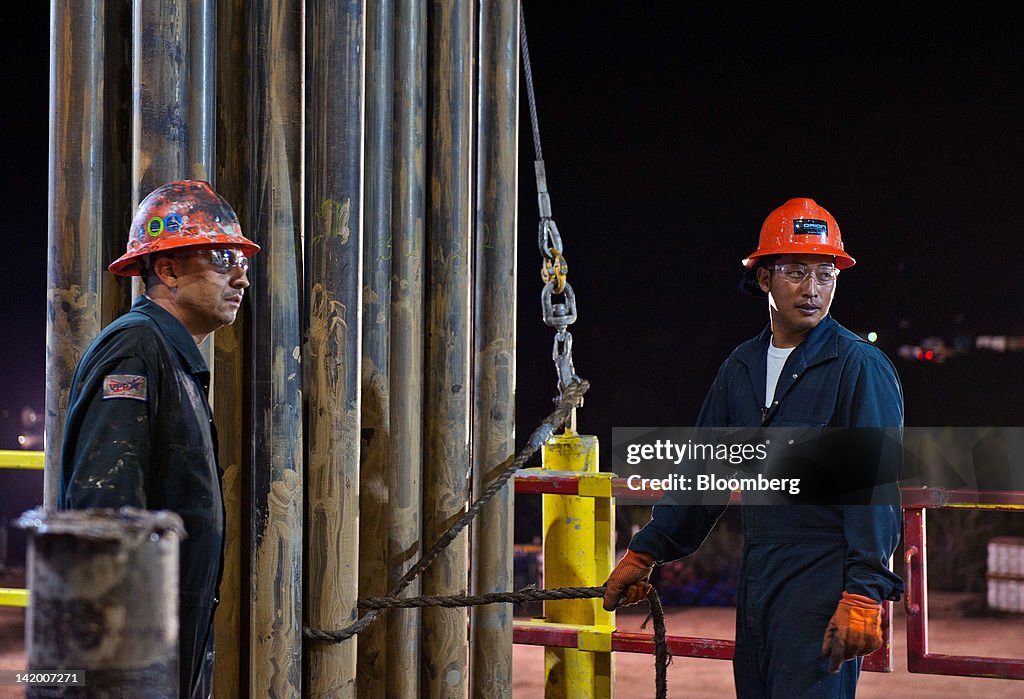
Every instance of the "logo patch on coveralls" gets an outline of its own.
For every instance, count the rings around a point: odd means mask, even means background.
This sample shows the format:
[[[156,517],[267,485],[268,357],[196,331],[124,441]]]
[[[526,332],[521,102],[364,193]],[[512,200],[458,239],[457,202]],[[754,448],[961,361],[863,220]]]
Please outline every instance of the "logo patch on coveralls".
[[[128,374],[114,374],[104,377],[102,400],[120,398],[138,400],[145,402],[147,398],[146,377],[142,375]]]
[[[794,229],[794,235],[814,235],[826,239],[828,235],[828,226],[826,221],[817,219],[796,219],[793,221]]]

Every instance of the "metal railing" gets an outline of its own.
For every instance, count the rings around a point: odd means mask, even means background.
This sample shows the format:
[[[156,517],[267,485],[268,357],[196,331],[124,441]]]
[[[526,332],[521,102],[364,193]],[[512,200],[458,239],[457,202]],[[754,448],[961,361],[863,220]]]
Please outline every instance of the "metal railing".
[[[661,491],[636,491],[626,486],[626,479],[596,471],[597,445],[572,434],[556,453],[545,453],[545,470],[526,469],[515,475],[516,492],[578,498],[545,514],[545,543],[549,545],[548,535],[553,535],[557,546],[569,549],[563,540],[566,535],[590,540],[584,554],[573,548],[577,560],[569,562],[576,569],[566,584],[600,586],[610,571],[614,554],[612,528],[615,496],[644,497],[654,502],[662,497]],[[1023,680],[1024,659],[929,653],[928,620],[926,515],[927,509],[977,509],[1024,512],[1024,492],[956,490],[925,488],[902,488],[906,595],[908,671],[916,673]],[[653,634],[614,631],[614,616],[600,610],[600,600],[585,600],[566,616],[555,613],[553,620],[514,621],[513,643],[604,653],[616,651],[654,654]],[[733,658],[734,640],[681,636],[668,636],[670,650],[675,656],[727,660]],[[883,604],[883,633],[887,641],[883,647],[865,658],[864,670],[890,672],[893,666],[890,619],[892,603]],[[43,452],[0,450],[0,469],[43,469]],[[28,590],[15,588],[0,588],[0,606],[27,607]],[[596,672],[598,685],[607,685],[603,659],[598,656]],[[545,561],[546,574],[560,576],[555,560]],[[571,526],[559,530],[560,522],[571,520]],[[590,504],[580,498],[594,499]]]
[[[948,490],[939,488],[904,488],[903,495],[904,553],[906,593],[904,601],[907,617],[908,671],[914,673],[1024,680],[1024,658],[1003,658],[929,653],[928,629],[927,558],[926,523],[928,509],[977,509],[1024,512],[1024,491],[997,491]]]
[[[914,673],[1024,680],[1024,659],[935,654],[928,651],[927,609],[927,556],[925,529],[926,510],[947,508],[1024,511],[1024,492],[953,490],[923,487],[902,489],[907,593],[904,599],[907,618],[908,671]],[[655,502],[663,496],[662,491],[639,491],[628,488],[625,480],[608,473],[575,473],[524,469],[516,475],[516,493],[609,498],[628,495],[632,499],[645,498]],[[579,630],[536,621],[515,621],[513,635],[514,643],[572,648],[583,648]],[[733,640],[669,635],[667,641],[674,656],[728,660],[732,658],[735,644]],[[864,670],[890,673],[893,668],[892,633],[891,623],[892,601],[883,604],[883,647],[865,657]],[[609,645],[612,651],[643,653],[654,653],[653,634],[620,632],[612,630]],[[732,502],[740,502],[735,493]],[[545,560],[545,572],[551,564]]]
[[[0,469],[13,469],[42,470],[44,466],[44,452],[37,451],[0,450]],[[28,607],[28,590],[17,588],[8,588],[0,587],[0,607]]]

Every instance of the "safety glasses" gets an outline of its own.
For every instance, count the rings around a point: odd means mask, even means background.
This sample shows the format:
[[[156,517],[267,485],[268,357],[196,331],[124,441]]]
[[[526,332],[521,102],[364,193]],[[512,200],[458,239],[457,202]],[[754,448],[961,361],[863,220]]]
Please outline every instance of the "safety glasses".
[[[249,267],[249,262],[247,257],[238,250],[228,249],[211,249],[197,251],[197,255],[211,264],[211,265],[218,273],[227,274],[236,268],[240,269],[243,274],[247,274]]]
[[[817,283],[823,285],[831,285],[836,279],[840,270],[831,264],[823,264],[812,267],[797,263],[790,264],[777,264],[770,267],[779,273],[786,279],[795,284],[800,284],[811,275]]]

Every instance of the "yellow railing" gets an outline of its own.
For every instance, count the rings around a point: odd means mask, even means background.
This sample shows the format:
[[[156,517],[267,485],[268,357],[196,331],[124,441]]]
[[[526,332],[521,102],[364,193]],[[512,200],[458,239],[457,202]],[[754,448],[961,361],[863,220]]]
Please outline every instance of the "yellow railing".
[[[0,450],[0,469],[15,469],[42,470],[44,466],[44,452],[34,451]],[[26,607],[28,603],[28,590],[13,588],[0,588],[0,607]]]
[[[0,450],[0,469],[27,469],[42,470],[44,467],[44,452],[36,451]]]
[[[27,607],[28,603],[28,591],[24,589],[10,588],[0,588],[0,607]]]

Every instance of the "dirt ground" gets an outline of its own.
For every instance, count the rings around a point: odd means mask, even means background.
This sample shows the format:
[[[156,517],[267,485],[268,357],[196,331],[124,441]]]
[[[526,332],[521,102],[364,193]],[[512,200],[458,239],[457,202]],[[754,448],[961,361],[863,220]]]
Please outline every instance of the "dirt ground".
[[[930,597],[932,608],[929,618],[930,651],[941,653],[1004,657],[1024,657],[1024,616],[985,617],[965,617],[959,612],[970,599],[963,595],[940,595]],[[970,697],[974,699],[1024,697],[1024,681],[947,677],[911,674],[906,671],[905,619],[900,605],[895,605],[894,636],[894,672],[887,674],[869,672],[862,675],[857,697],[866,699]],[[725,661],[676,658],[670,666],[668,677],[670,697],[691,699],[734,696],[731,663]],[[732,608],[668,609],[667,625],[669,634],[733,639],[734,612]],[[616,654],[616,696],[626,699],[640,699],[653,696],[654,674],[653,655]],[[543,695],[543,647],[516,645],[514,649],[514,672],[513,695],[516,699],[541,699]],[[24,609],[0,608],[0,669],[24,669]],[[638,631],[645,612],[619,612],[617,620],[620,630]],[[11,699],[24,696],[19,688],[0,687],[0,699]]]
[[[24,630],[25,610],[18,608],[0,607],[0,669],[26,669],[26,658],[24,648]],[[0,699],[12,699],[24,696],[23,692],[20,688],[0,686]]]

